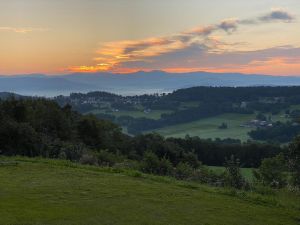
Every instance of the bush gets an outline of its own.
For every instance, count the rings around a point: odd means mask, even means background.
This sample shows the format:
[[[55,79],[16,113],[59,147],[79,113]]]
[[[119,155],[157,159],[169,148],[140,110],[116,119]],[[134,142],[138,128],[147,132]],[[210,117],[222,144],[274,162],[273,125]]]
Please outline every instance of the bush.
[[[146,154],[145,152],[144,158],[142,162],[141,170],[146,173],[148,173],[160,175],[171,175],[173,171],[173,168],[171,162],[166,158],[159,159],[157,155],[156,155],[152,152],[147,152]]]
[[[184,162],[180,162],[177,166],[175,172],[175,177],[178,179],[185,179],[192,178],[194,174],[193,175],[194,170],[192,166],[189,164]]]
[[[222,129],[228,129],[228,127],[227,123],[224,123],[224,122],[217,128]]]
[[[78,161],[84,153],[85,152],[87,152],[87,150],[85,146],[83,144],[79,143],[80,144],[67,143],[63,142],[61,147],[60,152],[58,157],[62,159],[65,159],[73,161]]]
[[[194,171],[193,175],[192,180],[195,181],[208,184],[214,186],[224,186],[224,174],[218,174],[207,167],[206,166],[202,166],[202,167]]]
[[[161,175],[172,175],[173,173],[173,167],[170,161],[165,157],[164,157],[159,161],[158,174]]]
[[[83,154],[82,157],[81,157],[79,162],[82,164],[87,165],[98,165],[98,161],[96,156],[92,154]]]
[[[113,166],[114,164],[122,162],[124,159],[124,157],[117,153],[116,154],[108,151],[109,150],[101,150],[99,151],[98,151],[96,155],[97,155],[98,164],[104,166]]]
[[[283,154],[280,154],[276,156],[276,157],[264,159],[261,164],[261,165],[258,169],[253,171],[254,176],[258,182],[262,183],[264,185],[269,186],[275,188],[280,188],[286,185],[287,181],[287,178],[285,173],[286,171],[286,165],[285,160]]]

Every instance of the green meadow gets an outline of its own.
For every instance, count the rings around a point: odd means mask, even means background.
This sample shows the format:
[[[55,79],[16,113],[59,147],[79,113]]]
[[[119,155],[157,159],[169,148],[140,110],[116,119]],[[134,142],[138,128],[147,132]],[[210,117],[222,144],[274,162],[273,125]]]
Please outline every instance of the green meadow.
[[[92,224],[115,225],[188,225],[192,224],[209,225],[298,225],[300,221],[300,196],[285,190],[262,194],[210,187],[194,183],[177,181],[171,178],[147,175],[134,171],[130,171],[79,165],[67,161],[55,160],[20,158],[0,158],[0,225],[23,225],[36,224],[45,225],[49,224],[80,225]]]
[[[216,116],[198,120],[186,123],[178,124],[157,129],[148,131],[144,133],[156,132],[166,137],[185,137],[187,134],[191,136],[198,136],[205,139],[212,138],[210,139],[221,138],[221,139],[228,138],[239,139],[242,141],[246,141],[251,138],[249,137],[248,132],[254,129],[254,128],[241,127],[241,125],[251,120],[255,119],[256,115],[254,114],[245,114],[230,113],[226,114],[223,114]],[[115,112],[110,112],[108,113],[117,117],[124,116],[130,116],[136,118],[145,118],[159,120],[162,114],[169,114],[173,112],[170,110],[152,110],[148,112],[144,112],[143,108],[141,107],[135,110],[131,111],[126,110],[122,110]],[[270,113],[264,114],[273,121],[278,121],[285,122],[290,119],[285,117],[285,113],[283,111],[278,114],[274,115]],[[181,110],[198,106],[200,102],[185,102],[180,105],[179,109]],[[217,128],[224,122],[228,125],[228,129],[221,129]],[[107,113],[103,110],[94,110],[89,112],[97,115],[97,113]],[[300,109],[300,105],[293,105],[288,109],[293,110]],[[126,134],[126,128],[123,128],[125,132]]]
[[[251,138],[248,136],[248,132],[252,130],[252,128],[241,127],[240,125],[250,120],[255,118],[255,115],[233,114],[223,114],[218,116],[217,116],[199,120],[187,123],[170,126],[159,129],[153,130],[156,132],[164,136],[169,137],[185,137],[187,134],[191,136],[198,136],[205,139],[210,138],[214,139],[219,138],[223,139],[226,138],[232,138],[239,139],[243,141],[246,141]],[[221,129],[217,128],[224,122],[228,124],[228,129]]]

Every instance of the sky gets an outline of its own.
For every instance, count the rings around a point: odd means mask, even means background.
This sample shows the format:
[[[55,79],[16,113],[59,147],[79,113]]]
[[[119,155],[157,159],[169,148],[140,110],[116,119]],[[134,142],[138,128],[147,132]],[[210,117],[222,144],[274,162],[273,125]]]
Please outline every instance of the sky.
[[[0,0],[0,75],[44,73],[52,75],[79,72],[100,72],[127,73],[139,71],[163,70],[169,72],[187,72],[196,71],[219,72],[234,72],[252,74],[283,75],[300,76],[300,0],[294,0],[184,0],[30,0]]]

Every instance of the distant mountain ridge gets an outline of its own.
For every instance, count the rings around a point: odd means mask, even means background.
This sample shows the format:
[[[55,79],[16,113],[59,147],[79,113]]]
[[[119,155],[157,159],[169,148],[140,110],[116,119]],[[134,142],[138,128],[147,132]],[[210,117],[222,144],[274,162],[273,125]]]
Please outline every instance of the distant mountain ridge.
[[[235,73],[214,73],[202,72],[180,73],[168,73],[161,71],[157,71],[145,72],[141,71],[136,73],[124,74],[100,73],[78,73],[63,75],[52,76],[40,74],[36,74],[9,76],[0,76],[0,92],[13,92],[18,94],[36,96],[46,96],[67,95],[73,92],[105,91],[125,95],[134,95],[155,93],[170,92],[178,89],[199,86],[226,86],[230,87],[255,86],[296,86],[300,85],[300,77],[289,76],[250,75]]]
[[[12,97],[17,98],[26,98],[26,96],[22,96],[14,93],[6,92],[0,92],[0,99],[4,100]]]

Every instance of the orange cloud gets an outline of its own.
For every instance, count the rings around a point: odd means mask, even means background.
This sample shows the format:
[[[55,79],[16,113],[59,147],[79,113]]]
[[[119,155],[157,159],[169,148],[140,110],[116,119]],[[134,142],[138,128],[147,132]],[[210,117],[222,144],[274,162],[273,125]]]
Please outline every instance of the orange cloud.
[[[106,71],[112,68],[111,67],[109,64],[104,63],[100,63],[95,66],[76,66],[70,67],[69,66],[68,71],[77,72],[91,72],[89,73],[101,71]]]
[[[236,31],[240,25],[252,25],[267,22],[291,22],[295,19],[288,13],[281,9],[273,10],[265,15],[251,19],[241,20],[233,18],[223,20],[219,23],[211,25],[199,27],[172,35],[161,37],[151,38],[140,40],[130,40],[104,43],[97,52],[97,56],[93,59],[96,65],[85,66],[72,66],[67,69],[72,72],[95,72],[99,71],[124,72],[142,70],[151,70],[147,67],[141,66],[146,63],[153,65],[152,69],[158,69],[173,72],[184,72],[200,70],[212,71],[220,71],[224,72],[228,69],[229,72],[252,72],[259,71],[263,73],[270,71],[274,74],[269,66],[275,61],[268,62],[263,60],[263,65],[257,65],[258,62],[253,62],[242,67],[240,62],[238,65],[220,65],[217,67],[192,67],[188,64],[185,68],[175,65],[172,68],[168,66],[162,67],[159,61],[162,56],[172,54],[173,59],[177,57],[173,56],[185,50],[196,46],[207,53],[218,54],[228,53],[229,51],[238,52],[238,47],[240,43],[229,44],[221,41],[219,36],[213,35],[216,32],[222,32],[229,35]],[[276,62],[285,68],[288,66],[285,61]],[[201,60],[198,58],[192,58],[187,61],[190,62]],[[154,62],[158,62],[156,68]],[[174,60],[173,63],[180,63]],[[127,64],[134,64],[128,67]],[[279,69],[280,72],[286,69]],[[297,65],[293,67],[298,69]]]
[[[282,57],[275,57],[264,61],[254,61],[247,65],[241,67],[240,70],[241,72],[246,73],[259,74],[264,73],[272,75],[280,75],[284,74],[289,75],[300,75],[300,57],[298,58]]]
[[[0,27],[0,31],[8,31],[18,33],[24,34],[29,33],[35,31],[46,31],[49,29],[41,28],[33,28],[29,27],[25,28],[7,27]]]
[[[202,71],[218,73],[234,73],[255,74],[278,75],[291,75],[300,76],[300,57],[298,58],[279,57],[275,57],[264,61],[253,61],[248,64],[243,65],[233,64],[229,64],[218,67],[200,67],[180,68],[182,67],[166,68],[162,70],[173,73],[180,73],[193,72]]]

